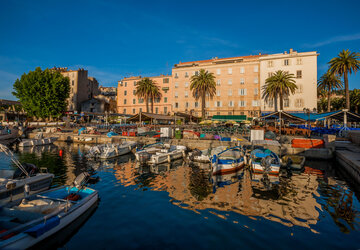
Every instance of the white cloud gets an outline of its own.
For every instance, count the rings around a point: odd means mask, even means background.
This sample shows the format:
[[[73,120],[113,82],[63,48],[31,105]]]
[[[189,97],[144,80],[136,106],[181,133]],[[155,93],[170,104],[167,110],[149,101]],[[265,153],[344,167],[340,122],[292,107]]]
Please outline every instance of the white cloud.
[[[303,47],[306,48],[314,48],[323,46],[339,42],[352,41],[356,40],[360,40],[360,33],[356,33],[358,34],[346,35],[333,37],[329,39],[319,42],[311,44],[304,44]]]

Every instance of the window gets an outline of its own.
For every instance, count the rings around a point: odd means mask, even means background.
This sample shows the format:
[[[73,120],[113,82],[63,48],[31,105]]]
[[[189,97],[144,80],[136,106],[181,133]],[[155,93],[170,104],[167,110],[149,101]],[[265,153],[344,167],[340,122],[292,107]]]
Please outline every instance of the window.
[[[215,107],[222,107],[222,101],[215,101]]]
[[[241,85],[245,84],[245,79],[243,78],[240,79],[240,84],[243,84]]]
[[[217,112],[217,115],[220,115],[220,112]]]
[[[178,78],[178,73],[175,73],[175,74],[174,78]]]
[[[255,77],[254,79],[254,83],[257,84],[259,83],[258,77]]]
[[[216,71],[218,76],[219,75],[221,74],[221,69],[217,69]]]
[[[232,89],[229,89],[228,92],[228,96],[232,96]]]
[[[127,91],[125,89],[124,94],[125,97],[127,95]]]
[[[220,90],[217,90],[217,96],[220,96],[221,92],[220,94]]]
[[[268,67],[273,67],[273,61],[268,61]]]
[[[199,75],[199,71],[196,71],[195,70],[194,75],[198,76]]]
[[[155,113],[158,114],[158,107],[155,108]]]
[[[133,90],[133,95],[136,95],[136,90]]]
[[[139,100],[138,98],[138,102],[139,104],[144,102],[144,99],[140,98]]]
[[[246,101],[242,100],[241,99],[238,103],[238,106],[241,107],[245,107],[246,105]]]
[[[228,68],[228,74],[232,74],[232,68]]]
[[[304,104],[303,99],[299,98],[300,99],[296,99],[295,102],[295,107],[296,107],[300,108],[304,106]]]
[[[271,72],[268,73],[268,78],[272,77],[273,75],[273,73]]]
[[[287,66],[289,65],[289,59],[285,59],[284,61],[284,65]]]
[[[258,88],[255,88],[254,91],[254,95],[258,95]]]
[[[186,109],[187,108],[189,107],[189,103],[187,101],[185,104]]]
[[[228,79],[228,85],[232,85],[232,79]]]
[[[134,86],[136,86],[136,81],[133,82]]]
[[[163,83],[169,83],[169,78],[163,78]]]
[[[126,88],[127,86],[127,82],[126,81],[124,85],[125,85]]]
[[[167,103],[167,97],[164,97],[164,103]]]
[[[179,108],[179,106],[177,102],[175,104],[175,108]]]
[[[259,69],[257,64],[255,67],[254,65],[254,72],[258,72]]]
[[[289,104],[289,98],[285,98],[284,101],[284,107],[289,107],[290,102]]]
[[[302,58],[297,58],[297,65],[302,65]]]
[[[228,112],[228,115],[232,115],[232,112]]]
[[[303,89],[302,84],[297,84],[297,88],[295,92],[296,93],[301,94],[299,93],[303,93]]]
[[[296,74],[296,78],[302,78],[302,71],[301,70],[297,70]]]
[[[167,114],[167,107],[164,107],[164,114]]]
[[[133,104],[136,104],[136,99],[133,99]]]
[[[160,102],[160,98],[156,98],[155,101],[155,103],[159,103]]]
[[[188,97],[188,91],[185,91],[185,97]]]
[[[188,72],[185,72],[185,77],[189,77]]]
[[[245,68],[244,67],[240,67],[240,73],[243,74],[245,73]]]
[[[247,90],[245,89],[239,89],[238,91],[238,95],[243,96],[247,94]]]
[[[178,92],[175,92],[175,98],[178,98]]]
[[[124,104],[128,103],[127,102],[126,98],[125,100],[124,98]]]
[[[139,112],[142,112],[142,108],[139,108]]]
[[[259,101],[257,100],[253,100],[252,103],[253,108],[254,107],[258,107],[259,105]]]
[[[178,82],[175,82],[175,88],[178,88],[179,84]]]
[[[123,109],[123,114],[126,114],[126,109]]]
[[[187,82],[185,82],[185,87],[188,87],[189,83]]]
[[[231,99],[231,102],[230,100],[228,106],[230,107],[234,107],[234,103]]]
[[[136,112],[136,109],[133,109],[133,114],[137,113]]]
[[[195,102],[195,108],[198,108],[199,107],[199,103],[197,102]]]
[[[221,80],[219,78],[217,81],[217,86],[220,86],[221,84]]]
[[[74,86],[74,80],[72,80],[72,86]]]

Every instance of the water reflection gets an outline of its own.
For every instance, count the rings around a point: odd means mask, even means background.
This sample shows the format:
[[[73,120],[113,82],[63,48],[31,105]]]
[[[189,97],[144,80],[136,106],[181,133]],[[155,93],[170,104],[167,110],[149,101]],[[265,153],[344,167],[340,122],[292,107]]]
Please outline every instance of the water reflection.
[[[140,166],[136,164],[134,155],[130,154],[106,161],[89,161],[84,157],[89,147],[88,145],[76,144],[56,143],[56,145],[19,149],[18,153],[20,161],[33,163],[40,167],[47,167],[49,171],[55,174],[54,186],[66,184],[71,184],[75,177],[84,170],[92,169],[99,172],[107,172],[116,177],[116,183],[111,182],[107,183],[109,189],[114,185],[132,188],[139,191],[166,191],[172,204],[199,214],[211,214],[234,223],[239,223],[238,219],[233,219],[234,215],[243,215],[256,220],[264,219],[276,222],[289,227],[298,226],[310,229],[314,233],[318,232],[317,224],[327,213],[341,232],[348,233],[353,230],[358,230],[359,222],[359,205],[354,193],[345,182],[337,177],[334,172],[324,168],[325,164],[317,162],[311,162],[302,172],[288,171],[283,171],[278,175],[252,174],[247,168],[230,174],[213,176],[209,170],[209,165],[203,164],[195,166],[188,166],[181,160],[168,164],[163,164],[156,166]]]

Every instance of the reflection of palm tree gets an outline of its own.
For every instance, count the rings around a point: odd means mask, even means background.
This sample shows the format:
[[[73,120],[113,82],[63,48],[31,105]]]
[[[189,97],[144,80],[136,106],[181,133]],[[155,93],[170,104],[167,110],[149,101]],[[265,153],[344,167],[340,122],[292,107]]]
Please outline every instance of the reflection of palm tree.
[[[196,200],[201,201],[205,199],[212,191],[212,186],[209,180],[209,177],[205,175],[205,172],[201,170],[197,167],[192,167],[191,169],[189,186],[189,190],[192,196],[196,198]]]

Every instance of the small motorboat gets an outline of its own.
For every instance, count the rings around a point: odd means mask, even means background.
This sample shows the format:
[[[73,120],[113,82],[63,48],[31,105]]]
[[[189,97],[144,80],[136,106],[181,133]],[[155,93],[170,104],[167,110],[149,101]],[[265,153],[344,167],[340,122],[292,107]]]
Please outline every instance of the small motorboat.
[[[244,155],[243,149],[239,146],[235,146],[222,151],[222,152],[213,155],[211,161],[212,171],[213,175],[221,174],[225,174],[237,171],[244,168],[245,164]]]
[[[57,138],[53,137],[44,138],[42,133],[38,133],[34,139],[23,139],[19,141],[18,146],[19,147],[29,147],[47,145],[52,144],[53,142],[57,140]]]
[[[169,163],[173,161],[178,159],[183,158],[186,156],[186,152],[187,148],[186,146],[164,144],[165,148],[160,150],[160,152],[156,152],[155,154],[151,156],[149,161],[147,163],[152,165],[157,164],[165,163],[167,162]]]
[[[281,164],[282,166],[290,168],[290,169],[299,170],[303,169],[305,162],[306,158],[304,156],[292,155],[285,155],[287,156],[283,156],[281,160]]]
[[[123,143],[119,144],[114,144],[116,143],[111,144],[107,144],[97,145],[90,148],[88,154],[87,153],[87,158],[93,158],[108,159],[113,158],[129,153],[136,147],[137,143],[138,142],[128,141],[124,141]]]
[[[17,138],[19,135],[19,130],[16,128],[10,128],[6,126],[0,126],[0,140],[7,140]]]
[[[136,149],[135,156],[138,163],[143,164],[150,160],[151,156],[151,155],[155,154],[165,148],[165,146],[163,142],[158,142],[156,143],[145,145],[142,147]]]
[[[10,169],[0,169],[0,205],[2,205],[17,199],[25,197],[24,196],[25,191],[29,193],[29,194],[33,194],[44,191],[50,188],[54,175],[50,173],[48,173],[46,168],[42,168],[39,170],[35,165],[28,163],[21,163],[15,158],[10,150],[4,145],[0,144],[0,152],[4,152],[12,161],[16,165],[17,169],[16,170]]]
[[[2,207],[0,211],[0,224],[1,228],[0,235],[0,249],[26,249],[32,247],[41,248],[41,243],[69,225],[74,223],[79,219],[92,211],[97,207],[98,201],[98,191],[84,186],[83,179],[90,176],[83,173],[75,181],[72,187],[65,186],[49,190],[39,194],[31,195],[23,199],[19,199],[9,203]]]
[[[259,148],[254,150],[253,150],[250,155],[250,163],[252,171],[256,173],[262,173],[264,172],[270,174],[279,174],[280,168],[280,161],[278,155],[268,149],[263,149]]]

